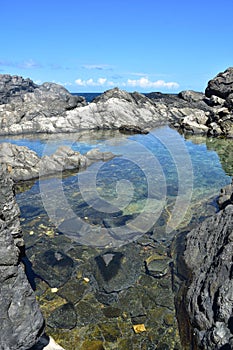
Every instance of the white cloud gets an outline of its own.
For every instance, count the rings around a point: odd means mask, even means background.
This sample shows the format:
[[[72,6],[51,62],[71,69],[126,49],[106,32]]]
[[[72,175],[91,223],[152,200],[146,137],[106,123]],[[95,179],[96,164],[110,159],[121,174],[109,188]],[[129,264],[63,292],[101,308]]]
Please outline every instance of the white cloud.
[[[76,79],[75,82],[78,86],[86,86],[86,81],[85,81],[81,79]]]
[[[175,82],[165,82],[164,80],[150,81],[147,77],[143,77],[139,79],[128,79],[127,82],[127,86],[135,87],[148,88],[162,88],[171,89],[175,89],[179,87],[179,84]]]
[[[54,81],[52,82],[55,83],[59,85],[63,85],[61,86],[66,87],[73,86],[73,84],[72,83],[67,81],[68,82]]]
[[[169,89],[167,90],[177,89],[179,86],[179,84],[175,82],[166,82],[163,80],[152,81],[147,78],[149,77],[142,77],[139,79],[129,79],[126,81],[115,82],[113,81],[107,80],[107,78],[100,78],[96,80],[92,78],[85,80],[79,78],[75,80],[75,83],[79,86],[86,87],[93,86],[97,87],[99,86],[112,87],[116,86],[121,87],[128,88],[132,87],[138,89],[138,90],[143,89]]]
[[[105,78],[100,78],[99,77],[98,82],[100,85],[104,85],[107,81],[107,79]]]
[[[91,78],[87,80],[83,80],[79,78],[80,79],[76,79],[75,82],[78,86],[102,86],[106,84],[107,83],[107,79],[105,78],[100,78],[96,81],[95,81]]]

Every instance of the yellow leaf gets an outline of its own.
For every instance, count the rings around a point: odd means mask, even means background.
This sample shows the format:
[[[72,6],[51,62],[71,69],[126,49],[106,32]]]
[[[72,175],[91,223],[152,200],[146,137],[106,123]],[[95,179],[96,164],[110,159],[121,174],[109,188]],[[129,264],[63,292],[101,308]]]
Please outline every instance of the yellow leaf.
[[[134,332],[137,334],[143,332],[147,331],[146,330],[145,325],[143,324],[136,324],[138,325],[133,325]]]

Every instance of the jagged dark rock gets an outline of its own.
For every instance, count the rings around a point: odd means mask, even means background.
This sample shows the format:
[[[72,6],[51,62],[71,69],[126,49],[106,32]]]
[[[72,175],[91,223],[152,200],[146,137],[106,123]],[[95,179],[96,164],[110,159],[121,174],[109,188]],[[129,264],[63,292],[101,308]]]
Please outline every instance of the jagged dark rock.
[[[185,290],[183,307],[184,307],[186,315],[193,329],[193,349],[211,349],[216,350],[233,348],[233,331],[232,327],[233,313],[233,289],[232,262],[233,240],[233,206],[228,198],[232,199],[232,185],[221,191],[221,206],[225,208],[213,216],[208,218],[199,226],[188,233],[186,237],[186,244],[184,254],[184,263],[188,272],[188,279]],[[183,265],[183,271],[185,270]]]
[[[6,166],[0,165],[0,258],[0,317],[1,321],[0,346],[1,350],[26,350],[33,346],[44,332],[44,320],[36,301],[35,296],[27,279],[21,259],[21,250],[23,245],[23,241],[19,221],[19,210],[14,198],[12,187],[13,184],[7,171]]]
[[[220,73],[214,78],[208,82],[208,85],[205,91],[205,96],[210,97],[213,95],[217,96],[225,100],[226,99],[228,98],[231,93],[232,95],[233,89],[233,67],[228,67],[225,71]]]
[[[25,94],[26,93],[34,92],[35,89],[39,86],[32,81],[33,80],[27,79],[23,79],[22,77],[18,76],[13,76],[6,74],[2,74],[4,75],[0,75],[0,104],[4,104],[9,103],[11,99],[16,99],[17,97],[19,98]]]

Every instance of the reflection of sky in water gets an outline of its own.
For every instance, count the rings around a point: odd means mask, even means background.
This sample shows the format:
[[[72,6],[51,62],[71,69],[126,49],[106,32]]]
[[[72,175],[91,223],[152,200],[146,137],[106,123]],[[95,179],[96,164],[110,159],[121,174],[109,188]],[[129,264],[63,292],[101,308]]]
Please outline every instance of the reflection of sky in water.
[[[123,203],[126,203],[124,209],[119,205],[122,210],[121,214],[127,218],[142,210],[145,200],[149,197],[152,201],[161,200],[167,195],[167,202],[174,204],[179,193],[183,202],[181,210],[190,203],[185,204],[185,195],[192,197],[192,203],[205,200],[218,194],[220,188],[230,182],[230,177],[226,175],[215,151],[209,151],[204,142],[196,144],[189,140],[185,140],[180,134],[168,127],[153,130],[149,135],[134,135],[130,136],[122,135],[117,132],[109,134],[93,132],[82,135],[60,135],[61,139],[57,139],[53,135],[52,140],[26,139],[14,139],[14,143],[25,145],[39,153],[53,153],[59,145],[68,145],[82,153],[86,152],[92,148],[98,148],[102,151],[110,151],[119,156],[106,163],[100,163],[77,175],[73,175],[62,179],[63,190],[69,204],[75,213],[84,218],[87,217],[98,223],[105,217],[110,217],[99,211],[97,201],[97,210],[89,207],[83,199],[95,195],[112,204],[119,203],[119,196]],[[30,190],[17,195],[23,217],[31,217],[40,215],[44,211],[39,192],[38,181]],[[95,192],[90,190],[92,178],[95,174]],[[85,179],[83,187],[88,195],[83,196],[80,192],[85,191],[80,186],[81,179]],[[52,191],[53,179],[49,179],[48,184]],[[127,203],[127,196],[131,197]],[[177,203],[178,209],[181,203]],[[120,189],[118,183],[122,185]]]

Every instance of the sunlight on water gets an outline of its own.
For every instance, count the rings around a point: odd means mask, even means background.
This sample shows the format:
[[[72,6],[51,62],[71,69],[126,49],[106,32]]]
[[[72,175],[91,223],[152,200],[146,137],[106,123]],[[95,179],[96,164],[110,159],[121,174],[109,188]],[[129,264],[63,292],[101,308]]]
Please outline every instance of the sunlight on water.
[[[65,230],[60,227],[61,232],[66,234],[74,239],[74,230],[80,231],[77,239],[85,245],[84,235],[89,235],[91,230],[98,228],[98,235],[103,234],[104,230],[111,228],[111,234],[118,240],[120,234],[124,235],[120,243],[136,238],[142,233],[149,232],[157,239],[167,240],[169,233],[178,228],[186,225],[191,221],[208,214],[200,209],[205,202],[212,204],[220,189],[231,181],[230,173],[226,174],[225,170],[229,160],[222,150],[232,148],[232,141],[219,140],[212,143],[204,137],[190,137],[186,140],[176,131],[168,127],[154,129],[149,135],[123,135],[116,131],[86,132],[77,134],[42,136],[38,138],[15,138],[11,141],[20,145],[25,145],[34,150],[40,155],[53,153],[61,145],[68,145],[77,151],[84,153],[93,148],[98,148],[102,151],[112,151],[117,157],[105,163],[99,162],[94,164],[85,171],[78,174],[74,173],[68,177],[48,179],[37,181],[28,191],[17,194],[17,200],[21,209],[22,217],[28,222],[42,216],[44,224],[60,226],[63,222]],[[102,242],[96,242],[101,246],[107,244],[111,241],[105,237]],[[92,234],[90,244],[95,244]],[[156,231],[159,226],[160,230],[156,238]],[[225,146],[221,150],[221,143]],[[50,214],[48,219],[46,211]],[[40,192],[42,191],[42,202]]]

